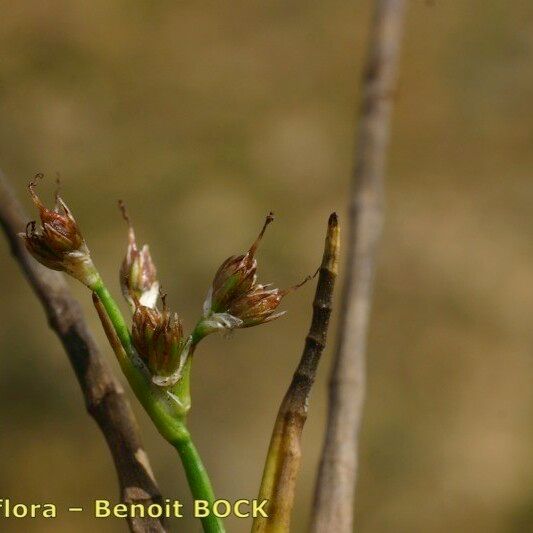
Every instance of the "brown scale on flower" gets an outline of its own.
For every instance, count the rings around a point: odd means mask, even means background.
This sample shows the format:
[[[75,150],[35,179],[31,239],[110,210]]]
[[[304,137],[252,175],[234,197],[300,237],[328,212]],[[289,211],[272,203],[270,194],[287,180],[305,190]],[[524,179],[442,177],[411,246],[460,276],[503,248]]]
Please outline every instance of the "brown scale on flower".
[[[121,266],[119,275],[120,279],[120,285],[124,296],[134,311],[135,307],[135,300],[138,300],[142,305],[150,308],[154,308],[157,300],[159,289],[159,283],[157,279],[157,271],[151,256],[148,245],[144,245],[139,251],[136,241],[135,233],[123,202],[119,200],[119,206],[122,212],[123,217],[128,225],[128,244],[127,251]]]
[[[65,271],[89,286],[96,281],[97,275],[91,260],[89,251],[78,226],[70,210],[57,191],[55,197],[55,205],[53,209],[49,209],[44,205],[35,191],[37,180],[43,179],[43,174],[37,174],[29,184],[28,189],[34,204],[38,209],[41,222],[41,228],[37,229],[35,221],[28,222],[25,233],[20,234],[24,240],[26,247],[33,257],[45,266],[54,270]]]
[[[154,383],[163,386],[171,386],[179,381],[183,367],[187,359],[190,346],[190,338],[184,337],[182,321],[176,313],[170,313],[166,304],[165,295],[161,295],[163,303],[163,311],[141,305],[137,299],[136,308],[133,316],[132,339],[136,350],[149,369]]]
[[[231,304],[227,312],[231,315],[239,318],[242,322],[241,327],[250,327],[271,321],[284,315],[286,311],[275,313],[284,296],[300,287],[313,277],[307,276],[303,281],[296,285],[287,289],[269,288],[271,286],[258,284]]]
[[[255,258],[255,254],[267,227],[274,219],[273,213],[269,213],[259,235],[246,254],[230,257],[218,269],[204,305],[204,321],[201,335],[208,333],[217,329],[231,329],[237,327],[249,327],[274,320],[285,313],[274,313],[284,296],[304,284],[310,278],[306,278],[302,283],[288,289],[270,288],[270,285],[262,285],[257,283],[257,262]]]

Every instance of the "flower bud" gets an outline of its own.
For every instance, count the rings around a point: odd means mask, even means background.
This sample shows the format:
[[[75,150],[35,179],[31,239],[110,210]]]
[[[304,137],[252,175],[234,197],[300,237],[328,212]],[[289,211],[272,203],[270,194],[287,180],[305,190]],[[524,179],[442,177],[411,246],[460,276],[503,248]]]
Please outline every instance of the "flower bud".
[[[228,330],[253,326],[268,322],[282,316],[285,312],[275,313],[283,297],[289,292],[301,286],[310,278],[306,278],[303,282],[292,288],[283,290],[264,285],[258,284],[256,275],[257,265],[255,253],[267,227],[274,219],[273,214],[269,213],[258,237],[246,254],[228,258],[222,265],[217,272],[204,304],[203,317],[196,329],[195,336],[198,339],[217,330]]]
[[[152,375],[152,381],[158,386],[171,386],[177,383],[181,377],[183,369],[188,357],[191,343],[190,337],[184,338],[182,322],[176,313],[170,314],[165,303],[162,312],[155,308],[151,308],[141,305],[137,305],[133,318],[132,333],[133,343],[140,357],[144,361]]]
[[[148,245],[144,245],[140,251],[137,246],[134,230],[126,211],[123,202],[119,201],[119,205],[122,211],[123,216],[129,226],[128,233],[128,245],[126,253],[120,269],[120,285],[124,296],[134,311],[137,302],[146,307],[154,309],[157,301],[159,290],[159,285],[156,268],[150,254]]]
[[[19,235],[24,239],[26,247],[33,257],[45,266],[51,269],[66,272],[90,287],[94,285],[99,278],[91,259],[89,250],[82,236],[78,226],[71,212],[60,196],[56,192],[56,202],[53,210],[46,208],[35,191],[36,181],[31,181],[28,186],[33,202],[39,211],[42,226],[38,232],[35,221],[28,223],[25,233]],[[35,179],[43,179],[43,174],[37,174]]]
[[[234,300],[248,291],[256,284],[256,278],[257,262],[254,256],[267,227],[274,219],[274,214],[270,212],[267,217],[262,229],[257,238],[247,252],[242,255],[229,257],[220,267],[215,275],[213,282],[204,304],[204,316],[214,313],[221,313],[225,312]]]

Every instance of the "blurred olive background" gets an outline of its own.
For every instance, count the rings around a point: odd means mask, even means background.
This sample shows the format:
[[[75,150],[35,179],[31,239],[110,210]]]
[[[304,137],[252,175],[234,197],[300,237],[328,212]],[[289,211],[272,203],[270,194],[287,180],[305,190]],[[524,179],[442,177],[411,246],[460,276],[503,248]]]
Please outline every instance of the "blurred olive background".
[[[61,174],[64,196],[75,213],[102,273],[118,296],[117,269],[126,244],[126,228],[115,205],[118,197],[126,201],[140,240],[149,242],[170,302],[190,328],[198,316],[211,277],[222,260],[249,247],[269,209],[278,215],[259,253],[261,279],[284,287],[315,271],[320,259],[327,216],[336,209],[344,222],[352,159],[357,98],[372,6],[370,1],[181,2],[136,0],[79,2],[34,1],[0,3],[0,164],[30,210],[24,184],[39,170],[50,177],[39,189],[51,202],[56,174]],[[356,509],[360,532],[522,532],[533,529],[533,363],[532,359],[533,261],[532,106],[533,8],[526,2],[410,1],[387,179],[387,222],[381,247],[369,344],[369,381]],[[0,498],[26,502],[56,502],[62,511],[68,504],[89,506],[94,498],[117,499],[116,477],[103,438],[86,413],[68,361],[1,238],[2,305],[0,311]],[[221,499],[252,498],[256,495],[269,436],[277,408],[301,352],[309,321],[313,288],[310,284],[286,300],[287,317],[269,325],[235,333],[231,339],[209,338],[196,356],[193,380],[192,429]],[[329,343],[312,398],[293,531],[305,532],[326,414],[327,378],[334,344]],[[165,497],[190,499],[177,457],[135,404],[144,441]],[[127,531],[123,521],[91,519],[89,509],[82,515],[63,512],[57,520],[1,521],[1,531]],[[112,359],[83,286],[71,282],[104,351]],[[173,521],[172,531],[199,531],[197,521]],[[228,520],[230,532],[248,531],[248,520]]]

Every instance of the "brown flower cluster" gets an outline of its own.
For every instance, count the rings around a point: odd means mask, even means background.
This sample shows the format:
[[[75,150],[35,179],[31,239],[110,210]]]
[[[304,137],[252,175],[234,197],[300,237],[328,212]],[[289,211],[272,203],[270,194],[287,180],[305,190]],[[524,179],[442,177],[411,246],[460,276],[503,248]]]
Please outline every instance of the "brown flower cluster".
[[[184,336],[182,323],[177,313],[170,313],[166,304],[166,299],[162,295],[163,305],[163,311],[144,306],[137,302],[136,308],[133,315],[132,334],[133,343],[139,355],[150,371],[154,383],[163,386],[171,386],[178,382],[189,354],[191,339]]]
[[[204,304],[202,317],[191,335],[184,335],[182,322],[176,313],[170,313],[162,295],[162,311],[156,306],[160,289],[156,268],[147,245],[138,247],[134,230],[123,203],[119,202],[123,217],[128,224],[128,245],[120,270],[120,283],[123,294],[133,312],[132,341],[139,356],[146,365],[155,384],[166,387],[175,385],[181,379],[186,364],[197,342],[206,335],[215,331],[249,327],[269,322],[285,314],[276,310],[285,295],[305,283],[309,278],[294,287],[283,289],[257,283],[257,262],[255,255],[268,225],[274,220],[273,214],[269,213],[258,236],[245,254],[228,257],[216,272]],[[30,253],[40,262],[51,269],[65,271],[78,279],[97,292],[102,288],[102,282],[92,262],[89,251],[71,211],[57,193],[54,209],[46,208],[35,191],[36,180],[43,177],[40,173],[28,186],[33,202],[39,211],[42,227],[38,230],[34,221],[29,223],[25,233],[21,234]]]
[[[257,262],[255,255],[267,227],[274,219],[273,213],[269,213],[257,238],[245,254],[229,257],[220,267],[216,273],[204,304],[204,319],[205,333],[218,329],[228,329],[249,327],[265,323],[282,316],[285,312],[275,312],[284,296],[291,291],[299,287],[310,278],[306,278],[302,283],[288,289],[274,288],[270,285],[264,285],[257,283]]]
[[[34,204],[39,211],[42,226],[38,229],[35,221],[28,222],[25,233],[20,234],[24,240],[26,247],[33,257],[45,266],[54,270],[65,271],[91,288],[98,280],[98,276],[91,260],[89,251],[78,226],[70,210],[57,192],[54,209],[49,209],[44,205],[35,191],[37,179],[42,179],[43,174],[37,174],[33,181],[29,183],[28,188]]]

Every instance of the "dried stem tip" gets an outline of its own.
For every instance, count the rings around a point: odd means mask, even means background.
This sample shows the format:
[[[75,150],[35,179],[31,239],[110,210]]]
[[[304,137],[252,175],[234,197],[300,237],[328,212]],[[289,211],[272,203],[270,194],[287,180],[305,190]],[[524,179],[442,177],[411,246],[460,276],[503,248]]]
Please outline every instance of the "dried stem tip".
[[[260,500],[268,500],[267,517],[255,517],[251,533],[287,533],[290,529],[290,522],[301,455],[301,436],[307,416],[309,396],[316,374],[320,358],[325,346],[337,269],[340,242],[339,225],[334,213],[329,219],[322,262],[319,273],[313,308],[313,314],[303,353],[290,385],[280,406],[271,439],[263,475],[259,496]]]

